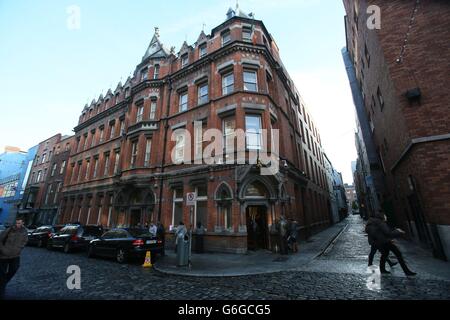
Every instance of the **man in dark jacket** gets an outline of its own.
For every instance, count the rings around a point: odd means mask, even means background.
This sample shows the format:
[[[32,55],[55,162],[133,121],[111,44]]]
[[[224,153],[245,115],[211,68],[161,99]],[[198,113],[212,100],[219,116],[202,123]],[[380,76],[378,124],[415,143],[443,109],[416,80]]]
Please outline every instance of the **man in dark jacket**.
[[[368,235],[368,242],[371,247],[371,250],[369,254],[368,261],[368,266],[372,266],[374,257],[378,249],[375,244],[373,233],[376,232],[376,226],[378,222],[378,218],[376,217],[371,217],[369,219],[365,230]],[[388,257],[386,260],[388,263],[390,267],[396,266],[397,262],[392,262]],[[385,219],[383,216],[383,220],[385,221]]]
[[[163,225],[159,220],[157,223],[157,229],[156,234],[158,239],[162,241],[162,247],[161,256],[165,256],[165,229]]]
[[[0,299],[4,298],[7,283],[11,280],[19,268],[20,264],[20,254],[28,240],[27,230],[25,229],[23,219],[18,218],[15,225],[9,228],[0,234]]]
[[[406,264],[398,247],[394,244],[393,239],[403,236],[405,232],[400,229],[391,230],[385,221],[383,212],[379,212],[379,214],[368,222],[366,228],[369,238],[369,243],[371,243],[380,251],[382,255],[380,261],[380,272],[384,274],[390,273],[385,268],[385,264],[388,257],[390,250],[394,253],[401,266],[403,270],[406,275],[410,276],[417,275],[410,270]]]

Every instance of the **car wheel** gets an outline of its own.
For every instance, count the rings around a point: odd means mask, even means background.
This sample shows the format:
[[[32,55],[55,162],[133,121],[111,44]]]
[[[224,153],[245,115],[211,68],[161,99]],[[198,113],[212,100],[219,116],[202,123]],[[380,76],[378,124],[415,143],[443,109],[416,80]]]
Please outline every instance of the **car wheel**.
[[[116,261],[120,263],[125,263],[126,261],[126,253],[124,249],[118,249],[117,252],[116,257]]]
[[[64,253],[70,253],[70,247],[69,243],[67,243],[65,244],[63,249]]]
[[[90,246],[89,245],[87,252],[87,257],[90,258],[94,257],[95,254],[94,249],[95,251],[94,247]]]

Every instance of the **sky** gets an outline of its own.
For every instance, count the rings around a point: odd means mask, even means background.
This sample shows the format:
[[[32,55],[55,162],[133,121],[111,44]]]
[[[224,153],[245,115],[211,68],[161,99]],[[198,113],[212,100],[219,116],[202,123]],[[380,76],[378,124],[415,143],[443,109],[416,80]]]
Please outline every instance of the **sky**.
[[[160,30],[160,39],[168,49],[174,45],[177,53],[185,39],[190,44],[194,44],[203,27],[207,35],[216,26],[223,22],[228,8],[236,6],[236,0],[213,0],[171,1],[139,0],[129,1],[107,0],[0,0],[0,153],[7,144],[26,150],[57,133],[72,135],[84,105],[103,94],[110,88],[114,90],[120,80],[124,81],[132,73],[144,54],[157,26]],[[355,114],[349,85],[340,50],[345,46],[344,9],[341,0],[239,0],[239,8],[246,13],[253,12],[257,20],[262,20],[279,47],[282,61],[309,109],[320,132],[324,149],[336,170],[341,171],[345,182],[352,183],[351,163],[357,156],[354,142]],[[72,19],[78,15],[79,20]]]

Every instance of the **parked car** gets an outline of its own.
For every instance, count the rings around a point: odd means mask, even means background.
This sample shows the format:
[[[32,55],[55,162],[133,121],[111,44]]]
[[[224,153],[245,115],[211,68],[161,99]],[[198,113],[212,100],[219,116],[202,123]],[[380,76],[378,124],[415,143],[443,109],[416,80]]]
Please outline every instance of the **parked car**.
[[[87,252],[88,257],[99,256],[115,258],[118,263],[123,263],[132,258],[144,258],[147,251],[151,251],[152,259],[153,261],[157,254],[162,252],[164,244],[162,240],[150,233],[148,229],[136,228],[116,228],[104,233],[104,234],[97,239],[92,240],[89,244]]]
[[[42,247],[47,246],[48,240],[51,237],[64,227],[60,225],[54,226],[49,225],[45,225],[40,227],[39,227],[28,235],[28,245],[37,245],[35,246]]]
[[[30,225],[26,226],[26,227],[28,235],[29,236],[39,227],[35,225]]]
[[[90,225],[84,226],[77,224],[71,224],[63,227],[60,231],[53,235],[48,239],[47,248],[51,250],[51,249],[56,248],[62,248],[65,253],[68,253],[74,250],[84,250],[87,248],[90,241],[101,236],[104,232],[101,226],[94,225]]]

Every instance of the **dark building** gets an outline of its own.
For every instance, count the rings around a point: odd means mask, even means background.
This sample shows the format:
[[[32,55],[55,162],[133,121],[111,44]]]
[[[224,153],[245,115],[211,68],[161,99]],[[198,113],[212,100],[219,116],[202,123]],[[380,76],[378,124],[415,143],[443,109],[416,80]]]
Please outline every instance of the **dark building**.
[[[387,214],[390,222],[405,229],[414,240],[433,249],[435,255],[443,259],[450,257],[450,175],[450,121],[449,117],[450,91],[447,86],[448,72],[450,64],[449,46],[450,22],[450,3],[446,1],[361,0],[357,1],[344,0],[346,14],[345,21],[347,44],[344,55],[355,101],[362,138],[358,140],[365,145],[360,149],[367,152],[369,160],[361,158],[362,166],[370,169],[368,180],[374,183],[377,197],[371,199],[377,201]],[[374,9],[380,8],[381,28],[373,28]],[[375,172],[383,174],[377,180]]]
[[[76,221],[89,224],[98,223],[107,227],[136,225],[159,220],[165,225],[170,240],[175,226],[182,220],[189,227],[201,222],[206,229],[205,250],[242,253],[250,249],[268,249],[272,247],[270,233],[281,214],[297,220],[302,227],[301,235],[305,237],[326,227],[331,223],[331,212],[327,206],[329,194],[320,135],[294,84],[280,60],[278,47],[262,22],[241,12],[230,9],[224,22],[213,29],[208,36],[202,31],[192,47],[185,42],[178,53],[166,49],[161,42],[157,28],[145,54],[131,77],[84,108],[75,130],[75,141],[71,154],[65,182],[61,222]],[[269,164],[261,160],[264,149],[279,162],[279,170],[270,176],[260,174]],[[206,136],[212,129],[218,129],[221,135],[214,140],[223,141],[222,149],[214,150],[212,157],[204,156],[212,140]],[[244,133],[244,149],[240,155],[233,133],[238,130]],[[190,192],[197,196],[189,205],[187,197]],[[280,143],[276,143],[276,132],[273,128],[279,130]],[[245,162],[228,161],[235,156]]]

